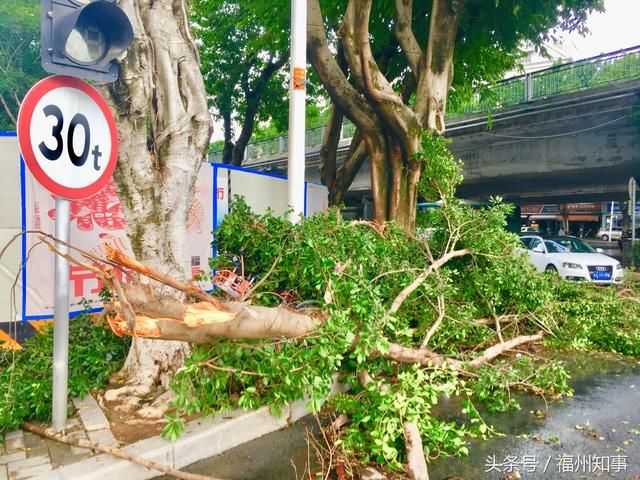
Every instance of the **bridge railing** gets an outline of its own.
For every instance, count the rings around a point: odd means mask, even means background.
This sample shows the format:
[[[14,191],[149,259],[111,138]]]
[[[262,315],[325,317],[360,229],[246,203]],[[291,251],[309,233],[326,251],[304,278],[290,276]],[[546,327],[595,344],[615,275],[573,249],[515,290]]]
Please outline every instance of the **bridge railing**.
[[[479,93],[474,94],[464,100],[459,100],[452,96],[447,113],[448,118],[474,113],[486,112],[536,100],[588,90],[602,86],[636,79],[640,79],[640,45],[557,66],[507,79],[492,86],[483,86],[478,89]],[[285,135],[248,144],[245,153],[245,159],[254,159],[282,154],[288,150],[288,137]],[[325,126],[306,129],[306,147],[321,146],[324,134]],[[355,126],[346,119],[342,127],[340,139],[345,140],[351,138],[355,132]],[[215,162],[222,162],[222,151],[210,153],[209,160]]]

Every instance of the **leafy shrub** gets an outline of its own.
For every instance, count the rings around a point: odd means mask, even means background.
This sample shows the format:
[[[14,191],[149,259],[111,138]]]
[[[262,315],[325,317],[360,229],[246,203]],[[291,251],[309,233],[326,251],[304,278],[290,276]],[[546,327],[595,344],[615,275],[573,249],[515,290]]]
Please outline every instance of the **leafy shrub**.
[[[19,427],[24,421],[33,420],[45,421],[50,420],[52,396],[53,328],[51,324],[43,328],[43,333],[34,335],[25,342],[23,350],[14,351],[0,350],[0,432],[11,430]],[[128,349],[129,342],[118,338],[111,331],[93,324],[89,315],[83,314],[70,320],[69,331],[69,361],[68,380],[69,396],[83,397],[93,389],[101,389],[106,385],[110,376],[121,366]]]

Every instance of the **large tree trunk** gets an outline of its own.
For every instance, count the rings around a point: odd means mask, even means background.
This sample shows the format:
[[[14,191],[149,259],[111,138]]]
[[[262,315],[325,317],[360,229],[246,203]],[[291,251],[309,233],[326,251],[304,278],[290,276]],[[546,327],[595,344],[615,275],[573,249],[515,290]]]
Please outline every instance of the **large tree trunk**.
[[[344,49],[344,58],[348,66],[348,76],[338,65],[328,44],[318,0],[308,0],[308,49],[311,62],[333,101],[358,128],[364,141],[371,166],[371,182],[375,220],[380,222],[394,220],[407,231],[414,230],[417,198],[417,186],[423,166],[412,158],[419,149],[422,132],[427,129],[442,135],[445,129],[444,118],[447,95],[452,80],[453,49],[464,0],[433,0],[427,48],[423,50],[413,33],[413,0],[396,0],[395,34],[411,72],[410,80],[406,81],[404,90],[400,96],[385,75],[387,57],[384,52],[379,55],[379,65],[371,50],[369,25],[372,0],[348,0],[343,21],[338,33],[340,44]],[[415,105],[407,103],[415,86]]]
[[[212,129],[212,123],[207,107],[203,80],[200,73],[197,50],[190,33],[187,0],[121,0],[120,5],[130,18],[136,37],[121,65],[119,80],[107,89],[119,126],[120,156],[114,176],[126,219],[127,231],[135,256],[146,264],[175,277],[185,279],[190,278],[190,263],[187,239],[187,216],[191,205],[193,188],[198,171],[205,157]],[[171,373],[180,367],[188,349],[187,343],[136,339],[121,373],[129,387],[112,395],[113,400],[120,393],[145,397],[154,392],[160,384],[166,388]]]

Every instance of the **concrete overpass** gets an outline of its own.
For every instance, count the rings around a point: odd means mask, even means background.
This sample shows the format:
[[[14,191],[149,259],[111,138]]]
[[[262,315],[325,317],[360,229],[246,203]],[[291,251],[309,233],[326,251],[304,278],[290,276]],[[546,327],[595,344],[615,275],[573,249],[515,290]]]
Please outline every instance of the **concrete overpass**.
[[[464,181],[459,190],[460,197],[484,202],[489,196],[498,195],[515,204],[619,200],[627,199],[628,177],[640,175],[640,46],[510,79],[495,87],[496,96],[489,101],[478,100],[466,109],[480,111],[449,118],[447,135],[452,138],[451,150],[464,161]],[[286,136],[273,140],[250,145],[244,166],[286,173]],[[322,129],[310,129],[307,134],[307,180],[319,182],[319,151],[322,135]],[[370,188],[369,165],[365,163],[350,189],[351,196],[366,196]],[[346,152],[350,139],[348,130],[339,146],[340,154]],[[491,114],[486,113],[497,103],[503,107]]]

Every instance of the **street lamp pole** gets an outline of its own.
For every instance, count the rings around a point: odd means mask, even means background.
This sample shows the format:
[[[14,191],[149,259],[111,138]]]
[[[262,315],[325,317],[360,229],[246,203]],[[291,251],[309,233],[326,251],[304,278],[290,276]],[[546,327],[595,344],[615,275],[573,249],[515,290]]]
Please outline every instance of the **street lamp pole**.
[[[291,77],[289,101],[288,163],[288,204],[292,210],[289,215],[289,220],[296,223],[305,210],[305,127],[306,65],[307,10],[307,0],[291,0],[291,42],[290,69]]]

